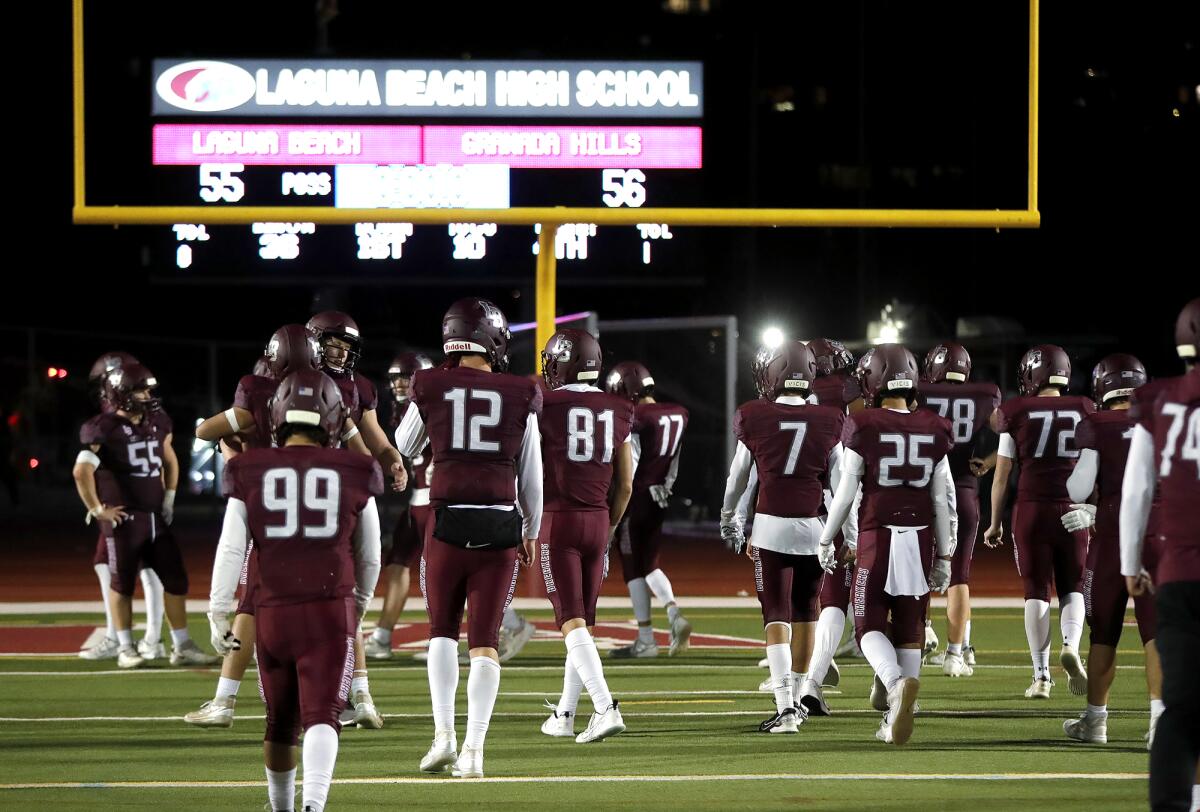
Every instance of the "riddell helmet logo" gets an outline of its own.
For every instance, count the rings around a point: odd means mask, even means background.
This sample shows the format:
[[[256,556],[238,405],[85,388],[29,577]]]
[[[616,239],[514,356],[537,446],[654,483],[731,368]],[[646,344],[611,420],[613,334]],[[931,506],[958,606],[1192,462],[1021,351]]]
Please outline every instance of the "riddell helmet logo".
[[[162,73],[156,83],[156,93],[168,104],[186,110],[197,112],[215,112],[228,110],[241,106],[254,97],[256,90],[256,81],[249,72],[239,66],[217,61],[192,61],[173,66]]]

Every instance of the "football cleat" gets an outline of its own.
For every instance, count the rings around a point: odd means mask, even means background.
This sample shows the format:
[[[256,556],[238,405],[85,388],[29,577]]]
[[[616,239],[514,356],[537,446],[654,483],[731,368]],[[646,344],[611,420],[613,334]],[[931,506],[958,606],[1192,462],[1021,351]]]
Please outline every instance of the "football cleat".
[[[675,620],[671,623],[670,630],[670,643],[669,656],[674,656],[684,652],[688,649],[692,626],[682,614],[677,614]]]
[[[758,692],[771,693],[774,691],[774,685],[772,677],[769,676],[762,681],[758,687]]]
[[[183,718],[186,723],[199,727],[205,727],[228,728],[232,726],[234,718],[234,710],[236,703],[236,697],[228,696],[226,697],[218,697],[203,703],[198,710],[187,713]]]
[[[114,638],[105,637],[101,642],[96,645],[86,649],[82,649],[79,653],[80,658],[86,660],[104,660],[117,658],[120,647],[118,641]]]
[[[888,710],[888,693],[880,678],[876,675],[873,680],[870,696],[870,703],[873,709],[883,712]]]
[[[615,699],[612,704],[602,712],[592,714],[586,729],[576,737],[576,742],[582,744],[600,741],[620,733],[627,729],[619,710],[618,703]]]
[[[138,654],[145,660],[165,659],[167,656],[165,648],[161,640],[157,641],[147,638],[140,641],[137,645]]]
[[[381,729],[384,724],[383,719],[377,711],[370,694],[366,691],[357,691],[353,697],[353,702],[355,714],[353,722],[360,729]]]
[[[809,716],[828,716],[832,714],[824,698],[822,688],[816,681],[807,677],[803,682],[800,692],[799,704],[803,707]]]
[[[927,665],[940,666],[944,664],[947,653],[943,651],[934,653],[922,658],[922,663]]]
[[[840,683],[840,669],[836,662],[831,660],[830,665],[822,682],[822,685],[828,687],[837,687]]]
[[[357,711],[351,702],[346,701],[339,715],[339,722],[344,726],[355,726],[357,717]]]
[[[887,741],[899,745],[905,744],[911,737],[913,730],[913,719],[915,715],[915,708],[920,686],[919,680],[914,678],[901,678],[888,693],[888,711],[884,721],[886,729]]]
[[[117,655],[117,664],[119,668],[126,669],[138,668],[144,664],[144,660],[137,652],[133,646],[128,646],[120,649]]]
[[[1086,695],[1088,681],[1086,671],[1077,651],[1074,647],[1064,645],[1060,653],[1060,663],[1068,675],[1068,687],[1071,693],[1078,696]]]
[[[1066,720],[1063,724],[1063,730],[1068,738],[1085,743],[1107,743],[1107,718],[1091,717],[1086,711],[1077,719]]]
[[[963,649],[964,660],[969,666],[974,667],[976,663],[975,647],[966,644]]]
[[[615,659],[646,658],[654,658],[658,656],[659,652],[659,648],[656,642],[645,643],[639,638],[628,646],[612,649],[609,653],[609,657]]]
[[[201,650],[194,641],[189,640],[181,645],[174,648],[170,656],[170,662],[171,666],[194,665],[214,665],[222,659],[216,655],[210,655]]]
[[[757,667],[760,668],[769,668],[769,663],[768,658],[764,657],[758,662]]]
[[[788,708],[761,723],[759,727],[760,732],[787,734],[798,733],[799,727],[803,720],[800,713],[794,708]]]
[[[536,628],[533,624],[521,617],[521,626],[515,631],[510,632],[502,627],[500,631],[500,638],[498,650],[498,658],[501,663],[507,662],[517,655],[536,634]]]
[[[544,721],[541,727],[541,732],[546,735],[554,737],[575,737],[574,728],[575,714],[568,712],[558,713],[555,706],[546,703],[551,712],[550,716]]]
[[[420,771],[437,773],[443,772],[457,761],[457,745],[455,731],[436,732],[430,749],[420,763]]]
[[[1035,678],[1024,694],[1025,698],[1038,699],[1049,699],[1051,694],[1051,689],[1054,683],[1048,676]]]
[[[942,665],[943,674],[950,677],[968,677],[973,675],[973,670],[970,666],[966,664],[961,654],[954,654],[946,653]]]
[[[392,650],[390,644],[386,644],[379,641],[372,635],[366,638],[364,646],[365,656],[370,659],[377,660],[385,660],[392,658]]]
[[[452,776],[459,778],[483,778],[483,751],[465,747],[453,765]]]

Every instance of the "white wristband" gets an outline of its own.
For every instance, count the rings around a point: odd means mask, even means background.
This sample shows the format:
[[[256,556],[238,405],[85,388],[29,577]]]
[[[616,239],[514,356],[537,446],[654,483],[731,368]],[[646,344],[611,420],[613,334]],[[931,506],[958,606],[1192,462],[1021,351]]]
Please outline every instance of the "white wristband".
[[[230,408],[224,412],[224,414],[230,427],[234,433],[240,432],[241,428],[237,420],[235,408]]]
[[[349,441],[359,434],[359,430],[357,426],[355,426],[348,431],[343,434],[341,438],[342,442],[347,442]]]

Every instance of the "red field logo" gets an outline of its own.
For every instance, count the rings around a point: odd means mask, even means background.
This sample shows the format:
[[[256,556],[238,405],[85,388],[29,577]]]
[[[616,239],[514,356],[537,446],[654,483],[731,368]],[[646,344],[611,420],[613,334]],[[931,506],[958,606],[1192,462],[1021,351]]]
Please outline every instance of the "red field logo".
[[[256,90],[255,78],[247,71],[236,65],[215,61],[192,61],[170,67],[159,76],[156,83],[156,93],[167,103],[181,109],[197,112],[214,112],[228,110],[241,106],[254,97]]]

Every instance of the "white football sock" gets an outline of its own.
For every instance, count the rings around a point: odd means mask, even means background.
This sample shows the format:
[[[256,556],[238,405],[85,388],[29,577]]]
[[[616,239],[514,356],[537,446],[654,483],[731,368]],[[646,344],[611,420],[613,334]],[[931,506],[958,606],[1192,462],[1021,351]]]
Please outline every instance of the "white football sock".
[[[651,619],[650,591],[645,578],[637,578],[628,582],[627,586],[630,594],[635,619],[640,623],[648,623]]]
[[[972,623],[970,619],[965,622],[965,630],[963,642],[963,647],[971,647],[971,631]]]
[[[1063,642],[1063,646],[1069,646],[1077,651],[1082,634],[1086,615],[1085,603],[1081,592],[1070,592],[1064,598],[1060,598],[1060,624]]]
[[[903,677],[908,678],[919,678],[922,658],[922,649],[912,649],[900,648],[896,650],[896,658]]]
[[[110,639],[116,639],[116,631],[113,619],[110,603],[111,572],[107,563],[99,563],[94,565],[94,569],[98,577],[106,619],[106,637]]]
[[[230,679],[223,676],[219,678],[216,693],[214,698],[219,699],[227,697],[236,697],[239,691],[241,682],[237,680]]]
[[[522,618],[516,612],[510,604],[504,611],[502,616],[501,627],[511,632],[515,632],[521,629],[522,625]]]
[[[961,655],[963,646],[963,644],[952,643],[948,643],[946,653],[950,655]]]
[[[808,674],[792,671],[790,675],[792,686],[792,693],[794,702],[800,697],[803,683],[807,677]]]
[[[1028,645],[1030,650],[1035,679],[1049,679],[1049,656],[1051,641],[1049,612],[1050,604],[1046,601],[1031,599],[1025,601],[1024,612],[1024,619]]]
[[[123,630],[117,630],[116,635],[120,648],[132,648],[133,644],[132,631],[128,629]]]
[[[793,706],[791,667],[791,655],[790,644],[775,644],[766,646],[766,655],[768,660],[777,709],[779,713]]]
[[[377,642],[383,645],[390,646],[392,637],[392,630],[377,626],[372,635],[373,639]]]
[[[822,610],[818,619],[814,640],[814,645],[808,671],[809,676],[820,685],[824,681],[836,650],[841,640],[845,625],[846,613],[837,607],[829,607]]]
[[[171,636],[174,648],[179,649],[191,640],[188,628],[184,627],[179,629],[171,629]]]
[[[578,672],[572,663],[568,652],[564,667],[564,678],[563,691],[555,712],[560,716],[568,713],[572,715],[576,714],[579,699],[583,689],[583,683]]]
[[[886,689],[890,691],[895,684],[903,675],[897,659],[897,653],[891,641],[883,633],[876,631],[870,631],[863,635],[859,642],[861,650]],[[916,649],[919,658],[921,651]]]
[[[296,768],[286,771],[275,771],[265,768],[268,785],[268,793],[271,809],[275,812],[294,812]]]
[[[1086,713],[1089,718],[1107,719],[1108,714],[1106,705],[1093,705],[1089,703],[1086,708]]]
[[[427,667],[435,728],[435,732],[453,732],[455,719],[455,697],[459,675],[457,642],[448,638],[436,637],[429,640]]]
[[[471,661],[467,687],[468,703],[468,715],[464,747],[476,750],[482,750],[499,689],[501,668],[498,662],[487,657],[472,657]]]
[[[365,671],[354,671],[351,683],[351,698],[360,691],[369,694],[369,679]]]
[[[658,600],[665,606],[675,603],[675,599],[670,581],[661,569],[656,569],[645,576],[645,582]]]
[[[161,635],[164,610],[164,591],[162,583],[155,571],[150,568],[145,568],[140,571],[140,577],[143,588],[146,608],[146,624],[145,639],[157,644],[161,643]]]
[[[666,606],[669,623],[674,624],[681,614],[677,604],[672,603]]]
[[[310,727],[304,734],[302,747],[303,773],[302,789],[303,801],[306,811],[310,808],[315,812],[323,812],[328,796],[338,750],[339,741],[337,732],[329,725],[321,724]]]
[[[568,661],[573,667],[592,700],[595,711],[602,714],[614,702],[605,679],[600,658],[594,642],[586,628],[578,628],[569,633],[565,638]]]

